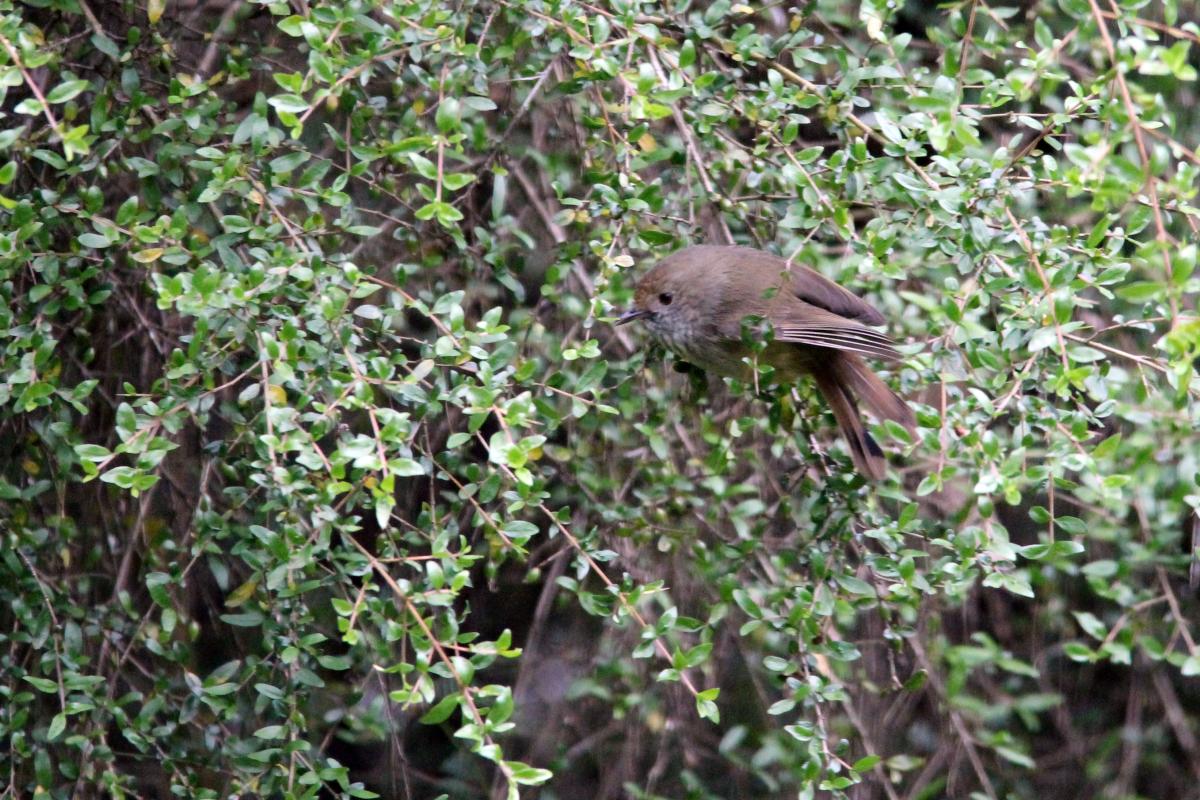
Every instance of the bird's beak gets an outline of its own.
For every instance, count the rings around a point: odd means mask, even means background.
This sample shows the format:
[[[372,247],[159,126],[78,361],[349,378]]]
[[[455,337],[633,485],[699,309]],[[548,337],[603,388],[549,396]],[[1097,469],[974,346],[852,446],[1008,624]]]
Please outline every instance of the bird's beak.
[[[623,312],[614,324],[618,326],[623,325],[628,323],[648,316],[650,312],[647,310],[634,307]]]

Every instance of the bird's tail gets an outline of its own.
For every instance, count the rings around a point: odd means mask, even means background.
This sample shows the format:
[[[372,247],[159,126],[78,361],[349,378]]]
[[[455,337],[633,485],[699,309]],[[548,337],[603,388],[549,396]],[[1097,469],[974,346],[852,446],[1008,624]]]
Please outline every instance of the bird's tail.
[[[915,431],[915,416],[906,402],[894,392],[855,354],[842,352],[834,360],[834,369],[843,384],[849,387],[858,398],[874,416],[881,420],[888,419],[899,423],[911,432]]]
[[[898,396],[854,354],[832,352],[825,363],[818,365],[812,370],[818,389],[831,409],[841,431],[849,446],[851,456],[857,470],[870,480],[881,480],[885,475],[886,461],[880,447],[867,431],[859,411],[855,396],[877,417],[896,421],[911,430],[916,426],[911,408]]]

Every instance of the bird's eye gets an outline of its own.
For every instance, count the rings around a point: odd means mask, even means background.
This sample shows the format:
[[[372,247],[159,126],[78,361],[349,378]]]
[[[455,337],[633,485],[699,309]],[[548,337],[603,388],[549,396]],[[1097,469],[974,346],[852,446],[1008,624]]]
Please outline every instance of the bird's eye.
[[[663,292],[658,295],[659,302],[663,305],[670,305],[673,300],[673,294],[669,292]]]

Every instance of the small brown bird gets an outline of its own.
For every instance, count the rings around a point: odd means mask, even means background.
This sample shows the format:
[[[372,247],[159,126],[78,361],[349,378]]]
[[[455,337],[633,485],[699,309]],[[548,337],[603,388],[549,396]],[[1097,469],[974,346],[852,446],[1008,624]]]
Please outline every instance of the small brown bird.
[[[817,272],[774,255],[747,247],[698,245],[679,250],[654,266],[637,284],[633,306],[617,320],[618,325],[642,319],[655,337],[682,359],[705,370],[745,380],[753,377],[752,367],[742,360],[755,354],[742,340],[742,320],[751,314],[767,320],[773,331],[773,339],[757,357],[775,368],[777,380],[790,381],[804,374],[812,375],[848,443],[855,466],[867,479],[882,479],[887,464],[878,445],[867,432],[857,407],[856,396],[877,418],[894,420],[912,430],[915,425],[913,411],[864,363],[862,355],[891,360],[900,358],[889,337],[867,326],[882,325],[885,318],[871,305]]]

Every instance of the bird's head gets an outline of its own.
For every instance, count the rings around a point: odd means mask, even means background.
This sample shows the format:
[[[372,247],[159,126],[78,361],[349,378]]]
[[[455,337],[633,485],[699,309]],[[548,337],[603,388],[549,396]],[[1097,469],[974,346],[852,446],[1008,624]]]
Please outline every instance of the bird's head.
[[[643,320],[654,333],[673,338],[669,335],[676,330],[693,328],[698,317],[704,313],[704,303],[703,284],[696,282],[695,269],[687,269],[691,265],[674,263],[669,259],[660,263],[641,278],[636,286],[633,305],[618,318],[616,325],[622,325],[637,320]]]

